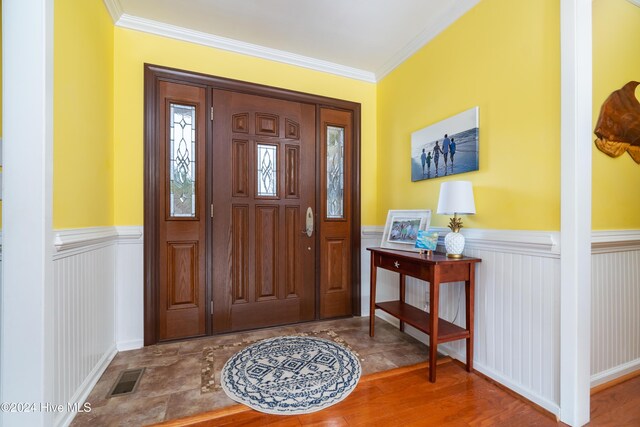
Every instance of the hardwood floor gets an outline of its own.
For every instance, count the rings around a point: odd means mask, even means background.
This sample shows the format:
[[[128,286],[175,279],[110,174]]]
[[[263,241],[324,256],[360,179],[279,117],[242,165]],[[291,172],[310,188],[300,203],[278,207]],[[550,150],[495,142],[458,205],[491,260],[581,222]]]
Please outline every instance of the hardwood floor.
[[[438,366],[438,381],[434,384],[427,381],[428,373],[427,364],[424,364],[363,378],[354,392],[344,401],[319,412],[297,416],[284,417],[260,413],[252,410],[240,410],[234,407],[235,413],[209,414],[217,418],[206,420],[206,413],[199,419],[184,420],[162,425],[167,426],[223,426],[262,425],[285,426],[401,426],[448,425],[459,426],[478,425],[551,426],[556,425],[555,420],[480,377],[466,372],[462,366],[447,359]]]
[[[640,426],[640,376],[635,377],[591,396],[591,421],[588,427],[613,426],[620,427],[624,426],[635,427]]]
[[[438,365],[438,382],[434,384],[427,382],[428,368],[426,363],[366,376],[350,396],[342,402],[319,412],[297,416],[279,416],[260,413],[240,405],[184,419],[158,424],[166,427],[189,426],[207,427],[215,426],[368,426],[563,426],[554,417],[475,374],[468,374],[461,365],[447,358]],[[591,422],[587,426],[640,426],[640,376],[592,396]]]

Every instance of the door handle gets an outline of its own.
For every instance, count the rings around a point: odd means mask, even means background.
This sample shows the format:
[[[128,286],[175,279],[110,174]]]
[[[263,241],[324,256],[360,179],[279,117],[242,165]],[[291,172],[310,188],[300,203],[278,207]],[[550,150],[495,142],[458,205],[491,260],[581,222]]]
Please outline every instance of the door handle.
[[[306,214],[306,229],[301,232],[305,234],[309,237],[313,236],[314,226],[314,222],[313,211],[311,207],[308,207]]]

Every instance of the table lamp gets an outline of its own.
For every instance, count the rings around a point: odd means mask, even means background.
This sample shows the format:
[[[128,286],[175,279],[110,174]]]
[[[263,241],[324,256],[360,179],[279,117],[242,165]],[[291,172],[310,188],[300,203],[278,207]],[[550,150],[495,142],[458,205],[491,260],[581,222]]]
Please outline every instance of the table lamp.
[[[450,219],[449,227],[451,230],[445,237],[444,242],[448,258],[462,258],[465,242],[464,236],[459,232],[462,227],[462,220],[457,215],[464,215],[475,214],[475,206],[472,185],[470,181],[450,181],[441,183],[437,212],[439,214],[452,214],[455,216]]]

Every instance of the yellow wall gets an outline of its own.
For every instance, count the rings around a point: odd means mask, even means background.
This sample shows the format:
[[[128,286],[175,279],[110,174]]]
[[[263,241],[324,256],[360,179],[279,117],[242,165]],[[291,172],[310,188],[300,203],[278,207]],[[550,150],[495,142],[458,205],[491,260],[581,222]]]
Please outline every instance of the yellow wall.
[[[380,82],[378,86],[378,223],[383,224],[388,209],[406,209],[429,208],[433,210],[432,225],[447,226],[448,216],[436,214],[440,183],[447,180],[472,180],[474,187],[477,215],[464,217],[465,226],[477,228],[559,230],[560,217],[560,9],[558,0],[484,0]],[[410,172],[410,144],[412,132],[468,109],[479,105],[479,171],[412,183]]]
[[[593,122],[594,128],[603,102],[613,91],[618,89],[631,80],[640,81],[640,8],[625,0],[593,0]],[[593,155],[593,205],[592,224],[594,229],[640,229],[640,198],[637,191],[640,186],[640,167],[627,153],[617,158],[611,158],[598,150],[591,140]],[[640,98],[640,89],[636,89],[636,96]]]
[[[121,28],[115,28],[115,165],[117,172],[115,176],[115,223],[119,225],[139,225],[143,223],[143,63],[149,63],[273,86],[362,103],[362,224],[371,224],[375,222],[376,195],[375,188],[376,164],[376,86],[373,84],[252,57]]]
[[[54,150],[53,223],[55,228],[68,228],[113,225],[113,24],[102,1],[56,0],[54,8]]]

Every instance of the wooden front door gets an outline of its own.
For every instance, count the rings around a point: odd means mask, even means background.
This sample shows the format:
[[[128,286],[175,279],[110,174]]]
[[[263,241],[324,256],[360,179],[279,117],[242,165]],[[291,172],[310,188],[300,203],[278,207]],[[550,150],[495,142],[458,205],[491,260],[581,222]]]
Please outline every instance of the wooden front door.
[[[360,221],[359,174],[360,106],[355,103],[145,64],[145,120],[144,309],[145,345],[165,341],[360,313],[360,288],[359,263]]]
[[[213,331],[217,333],[292,323],[315,319],[315,278],[316,204],[316,133],[314,105],[222,90],[212,90],[213,109],[212,186],[214,219],[212,231],[213,253]],[[307,234],[307,217],[309,217],[309,229]]]

